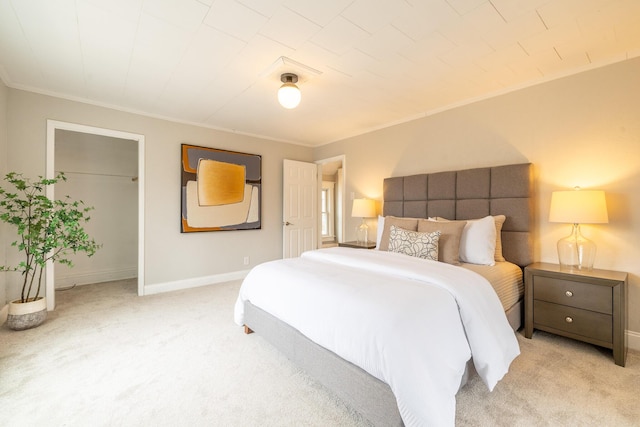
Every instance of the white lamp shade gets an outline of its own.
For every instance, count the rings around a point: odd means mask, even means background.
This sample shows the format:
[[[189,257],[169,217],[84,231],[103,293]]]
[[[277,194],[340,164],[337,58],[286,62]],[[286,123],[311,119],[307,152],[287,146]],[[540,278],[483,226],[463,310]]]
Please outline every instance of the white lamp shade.
[[[376,216],[376,212],[375,201],[371,199],[355,199],[353,202],[352,217],[370,218]]]
[[[549,222],[555,222],[579,224],[600,223],[608,223],[608,216],[604,191],[598,190],[572,190],[570,191],[556,191],[552,193],[551,203],[549,217]]]
[[[301,93],[298,87],[293,83],[284,83],[278,91],[278,101],[283,107],[288,109],[292,109],[298,106],[301,100]]]

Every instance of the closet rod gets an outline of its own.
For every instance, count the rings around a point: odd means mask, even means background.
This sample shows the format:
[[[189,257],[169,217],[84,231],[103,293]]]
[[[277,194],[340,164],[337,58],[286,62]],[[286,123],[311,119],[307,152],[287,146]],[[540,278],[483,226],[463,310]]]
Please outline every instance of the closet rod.
[[[65,174],[75,174],[84,175],[103,176],[116,177],[131,178],[132,181],[136,181],[138,180],[138,176],[125,175],[117,174],[95,173],[91,172],[87,172],[67,171],[56,171],[57,173],[61,172]]]

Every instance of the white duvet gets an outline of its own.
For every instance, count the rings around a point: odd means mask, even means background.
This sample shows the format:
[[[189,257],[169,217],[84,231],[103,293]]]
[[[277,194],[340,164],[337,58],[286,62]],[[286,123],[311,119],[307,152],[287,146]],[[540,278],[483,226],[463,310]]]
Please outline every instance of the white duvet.
[[[509,325],[498,297],[486,279],[471,271],[444,263],[420,259],[400,254],[338,247],[307,252],[300,257],[264,263],[252,269],[242,284],[235,308],[235,323],[244,325],[244,302],[248,301],[292,326],[313,341],[358,366],[389,385],[395,396],[405,426],[453,426],[455,422],[455,398],[468,360],[472,357],[476,370],[490,391],[506,373],[512,360],[519,354],[519,347],[514,333]]]

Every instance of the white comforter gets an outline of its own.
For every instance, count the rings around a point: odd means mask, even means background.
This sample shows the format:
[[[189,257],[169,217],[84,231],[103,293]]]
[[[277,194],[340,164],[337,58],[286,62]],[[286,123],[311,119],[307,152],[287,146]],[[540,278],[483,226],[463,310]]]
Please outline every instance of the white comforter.
[[[331,248],[303,253],[302,257],[269,262],[255,267],[244,280],[235,307],[235,323],[244,325],[244,302],[248,301],[292,326],[316,343],[357,365],[389,385],[395,395],[405,426],[452,426],[455,422],[455,397],[465,370],[466,363],[472,356],[476,369],[490,391],[506,373],[512,360],[519,354],[519,346],[498,299],[490,284],[478,274],[460,267],[394,253],[343,248]]]

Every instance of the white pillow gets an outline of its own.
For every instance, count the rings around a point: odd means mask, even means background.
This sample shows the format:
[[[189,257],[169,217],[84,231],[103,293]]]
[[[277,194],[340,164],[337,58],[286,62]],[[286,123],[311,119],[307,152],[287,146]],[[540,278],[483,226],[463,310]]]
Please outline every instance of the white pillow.
[[[385,218],[386,217],[378,215],[377,229],[376,250],[379,250],[382,236],[384,228],[384,222]]]
[[[388,252],[394,252],[429,260],[438,261],[438,243],[440,235],[440,231],[428,232],[420,232],[407,230],[391,225],[390,230],[389,245]]]
[[[496,226],[494,218],[491,215],[480,219],[467,221],[462,233],[459,250],[460,261],[468,263],[495,266],[496,232]]]
[[[502,250],[502,244],[501,233],[503,225],[506,219],[506,215],[494,215],[493,217],[495,221],[496,231],[496,241],[495,252],[494,257],[495,261],[505,261]],[[427,221],[446,222],[452,221],[445,218],[439,217],[429,217]]]
[[[495,221],[496,227],[496,244],[495,261],[506,261],[503,255],[501,233],[503,225],[506,220],[506,215],[494,215],[493,217]]]

